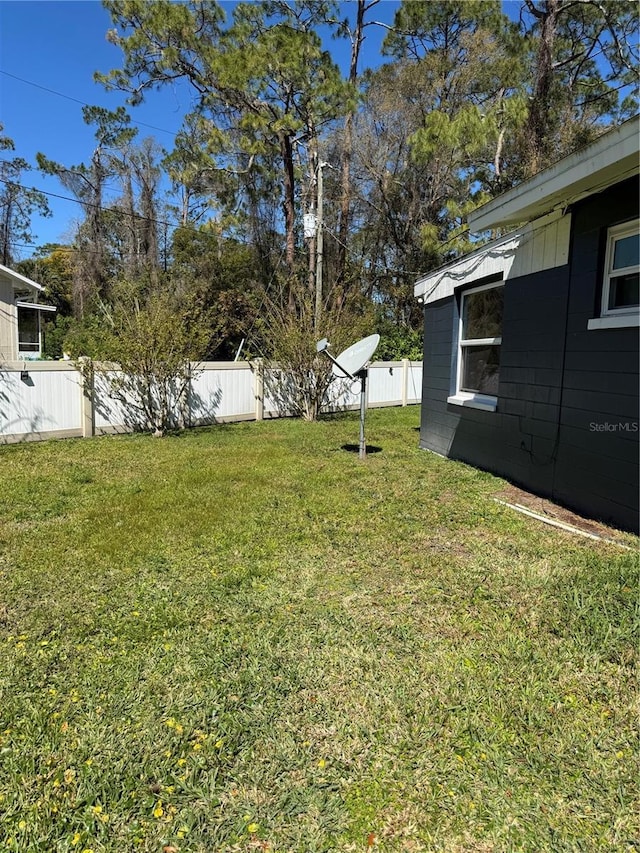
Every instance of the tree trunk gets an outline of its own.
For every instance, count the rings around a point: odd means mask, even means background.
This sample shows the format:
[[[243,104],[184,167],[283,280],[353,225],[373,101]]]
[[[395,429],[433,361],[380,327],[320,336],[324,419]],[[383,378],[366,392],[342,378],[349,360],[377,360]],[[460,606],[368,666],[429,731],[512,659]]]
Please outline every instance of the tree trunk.
[[[553,66],[553,54],[559,14],[562,6],[561,0],[544,0],[539,10],[534,4],[533,0],[527,0],[527,6],[540,23],[540,34],[536,62],[535,77],[531,105],[526,127],[527,160],[526,165],[528,176],[535,174],[547,165],[551,154],[551,144],[549,138],[551,97],[554,71]]]
[[[136,219],[131,174],[128,168],[123,176],[124,190],[124,202],[127,213],[125,220],[125,232],[127,236],[127,255],[125,263],[125,269],[128,276],[133,277],[137,275],[138,271],[138,256]]]
[[[284,172],[284,192],[283,209],[285,221],[285,261],[289,276],[293,276],[295,265],[295,183],[292,140],[290,134],[282,134],[280,138]],[[289,298],[289,307],[293,310],[294,302],[290,293]]]
[[[13,202],[9,194],[5,210],[4,220],[2,224],[2,230],[1,234],[2,240],[2,264],[8,267],[11,263],[10,232],[10,226]]]
[[[341,169],[341,198],[338,237],[337,279],[338,283],[343,283],[346,269],[346,255],[350,221],[351,197],[351,184],[350,179],[353,148],[353,131],[354,111],[350,110],[345,117],[342,160]],[[358,64],[360,52],[364,36],[364,16],[367,9],[371,7],[374,3],[367,6],[366,0],[358,0],[357,7],[356,25],[352,42],[349,76],[349,82],[355,86],[358,78]]]
[[[156,194],[157,176],[153,161],[153,150],[148,147],[143,147],[140,153],[139,173],[140,191],[140,203],[142,218],[141,223],[141,257],[142,263],[150,275],[152,281],[157,283],[158,273],[158,245],[157,222]]]
[[[312,128],[309,128],[309,164],[311,175],[309,192],[310,202],[308,213],[312,214],[316,213],[317,207],[317,175],[319,159],[318,157],[317,140]],[[316,229],[313,236],[308,238],[308,248],[309,252],[308,265],[308,287],[311,299],[315,291],[317,251]]]

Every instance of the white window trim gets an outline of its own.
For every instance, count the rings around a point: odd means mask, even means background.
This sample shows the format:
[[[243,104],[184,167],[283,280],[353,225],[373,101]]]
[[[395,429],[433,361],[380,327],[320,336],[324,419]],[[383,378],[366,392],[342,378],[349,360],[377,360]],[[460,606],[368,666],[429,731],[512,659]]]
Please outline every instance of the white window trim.
[[[471,294],[486,290],[504,287],[504,280],[499,280],[465,290],[461,294],[457,356],[456,385],[456,392],[447,398],[448,404],[489,411],[497,411],[497,396],[489,395],[461,390],[462,374],[462,347],[472,345],[478,346],[487,345],[502,345],[502,337],[479,339],[466,339],[462,337],[463,331],[463,299]]]
[[[623,237],[637,234],[640,227],[640,219],[634,219],[609,228],[607,232],[607,242],[604,266],[600,317],[590,319],[587,324],[587,330],[632,327],[640,325],[640,309],[637,305],[614,309],[609,309],[610,283],[612,277],[638,271],[638,267],[634,266],[612,270],[612,266],[616,241]]]
[[[447,399],[448,404],[478,409],[486,411],[496,411],[497,407],[497,398],[495,397],[459,391],[454,395],[449,396]]]
[[[42,353],[43,336],[42,329],[42,322],[41,318],[42,312],[57,312],[57,307],[30,301],[17,299],[15,302],[16,308],[16,335],[18,339],[18,359],[37,359],[41,357]],[[20,331],[19,318],[19,309],[25,309],[37,311],[38,331],[38,343],[20,341],[19,336]],[[27,347],[37,347],[33,348],[24,349],[25,345]]]
[[[598,318],[593,318],[587,321],[587,330],[606,329],[617,328],[636,327],[640,327],[640,313],[636,308],[636,313],[617,316],[609,316]]]

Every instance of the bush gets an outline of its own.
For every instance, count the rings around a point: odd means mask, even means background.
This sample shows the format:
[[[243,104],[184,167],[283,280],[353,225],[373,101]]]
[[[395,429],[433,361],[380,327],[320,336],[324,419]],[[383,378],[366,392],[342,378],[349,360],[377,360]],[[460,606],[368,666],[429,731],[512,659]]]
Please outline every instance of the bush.
[[[332,364],[326,357],[318,354],[316,348],[317,341],[325,337],[329,339],[334,353],[338,353],[364,335],[371,333],[372,318],[350,303],[323,311],[320,322],[316,323],[314,307],[304,284],[293,284],[290,288],[287,300],[281,302],[271,299],[266,302],[262,333],[272,366],[268,391],[283,413],[299,416],[311,421],[316,420],[323,406],[327,401],[329,386],[332,380]]]
[[[126,282],[119,285],[111,305],[103,305],[100,323],[95,318],[74,329],[65,342],[74,358],[79,361],[81,370],[98,373],[112,395],[129,412],[131,423],[144,429],[152,429],[157,436],[163,435],[167,429],[180,425],[178,413],[192,374],[189,362],[201,359],[209,342],[210,334],[206,317],[190,315],[167,286],[148,290],[142,283]],[[118,364],[122,371],[114,372],[113,363]],[[93,363],[79,359],[83,356],[91,358]]]

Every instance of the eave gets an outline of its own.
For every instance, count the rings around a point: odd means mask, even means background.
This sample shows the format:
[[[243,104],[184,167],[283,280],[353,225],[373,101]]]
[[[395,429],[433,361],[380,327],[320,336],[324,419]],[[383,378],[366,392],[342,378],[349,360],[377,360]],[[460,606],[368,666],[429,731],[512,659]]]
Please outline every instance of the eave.
[[[563,210],[580,199],[601,191],[640,172],[639,148],[640,128],[640,116],[636,116],[604,134],[594,142],[582,149],[564,158],[527,181],[499,196],[469,214],[468,221],[471,233],[480,233],[491,229],[512,226],[525,222],[530,222],[554,210]]]
[[[28,278],[1,264],[0,265],[0,276],[2,276],[10,279],[16,288],[22,288],[26,287],[37,292],[43,292],[44,287],[36,282]]]

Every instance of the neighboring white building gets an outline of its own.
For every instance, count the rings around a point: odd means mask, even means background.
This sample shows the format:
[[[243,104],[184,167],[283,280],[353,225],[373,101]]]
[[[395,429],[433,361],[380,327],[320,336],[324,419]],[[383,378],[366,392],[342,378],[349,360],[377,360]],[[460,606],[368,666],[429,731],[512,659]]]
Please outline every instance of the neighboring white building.
[[[42,312],[55,312],[55,307],[39,303],[39,298],[44,289],[41,285],[1,264],[0,265],[0,361],[5,362],[39,358],[42,352],[42,342],[41,319]]]

